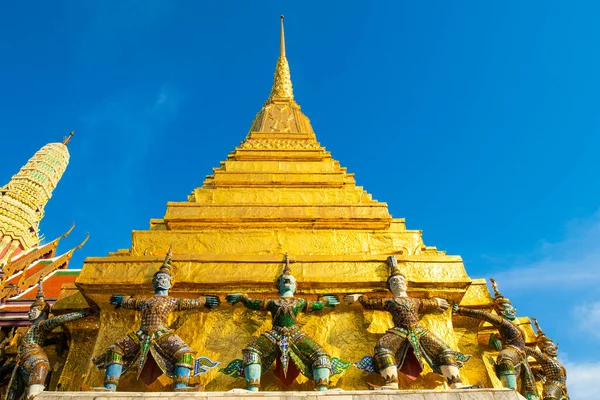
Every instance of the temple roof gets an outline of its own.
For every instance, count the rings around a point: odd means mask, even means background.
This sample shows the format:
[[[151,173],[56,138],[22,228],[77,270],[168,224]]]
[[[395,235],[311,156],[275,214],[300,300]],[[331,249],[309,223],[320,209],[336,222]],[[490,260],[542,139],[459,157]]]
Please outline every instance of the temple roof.
[[[0,282],[0,300],[19,298],[32,287],[35,287],[40,277],[48,277],[56,271],[67,269],[71,258],[74,251],[82,247],[89,238],[89,233],[82,243],[62,254],[55,256],[57,246],[60,240],[71,232],[73,228],[72,226],[67,233],[47,244],[30,250],[21,254],[10,260],[4,269],[4,273]]]
[[[27,316],[30,306],[35,301],[37,289],[37,285],[34,285],[18,295],[8,300],[4,304],[0,304],[0,326],[28,325],[29,323]],[[44,275],[42,283],[46,301],[53,305],[59,297],[62,288],[64,284],[73,284],[82,270],[76,269],[59,269],[51,272],[47,275]],[[30,273],[29,268],[26,273]],[[36,270],[36,268],[31,269]]]

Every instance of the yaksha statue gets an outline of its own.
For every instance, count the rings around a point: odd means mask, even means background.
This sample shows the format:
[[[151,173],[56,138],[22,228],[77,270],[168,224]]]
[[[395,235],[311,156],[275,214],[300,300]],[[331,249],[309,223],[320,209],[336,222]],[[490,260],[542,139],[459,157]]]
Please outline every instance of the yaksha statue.
[[[66,323],[91,315],[98,315],[98,308],[92,308],[49,318],[51,307],[45,300],[42,284],[43,277],[40,276],[36,298],[29,311],[28,318],[32,325],[19,340],[17,347],[17,356],[16,365],[11,377],[6,396],[6,400],[15,400],[21,398],[26,391],[26,398],[31,399],[44,390],[47,376],[50,369],[48,358],[43,347],[50,332]]]
[[[148,385],[155,381],[162,373],[175,380],[174,391],[190,391],[196,388],[187,386],[194,361],[193,352],[187,344],[175,334],[174,330],[168,326],[168,317],[174,311],[191,310],[200,309],[204,307],[211,309],[220,305],[218,296],[203,296],[197,299],[175,298],[167,296],[172,285],[171,280],[171,248],[169,248],[162,266],[154,275],[152,283],[155,292],[154,296],[147,298],[135,298],[123,295],[111,295],[110,303],[123,308],[136,310],[141,313],[141,325],[139,329],[130,333],[111,346],[99,357],[92,360],[98,368],[106,370],[104,383],[104,387],[99,389],[109,391],[115,391],[121,375],[137,364],[138,378]]]
[[[537,349],[526,347],[524,352],[529,356],[533,357],[540,364],[540,370],[533,372],[542,376],[543,390],[542,396],[543,400],[564,400],[568,399],[566,383],[566,370],[561,363],[557,360],[558,350],[558,346],[549,338],[545,334],[541,329],[536,319],[532,317],[537,331]]]
[[[451,388],[459,388],[464,387],[459,374],[459,369],[470,357],[453,350],[439,338],[419,323],[422,314],[447,310],[450,306],[447,300],[439,298],[425,299],[412,298],[407,295],[407,285],[405,276],[400,272],[395,256],[390,256],[387,261],[390,268],[390,275],[387,281],[388,290],[393,294],[393,298],[368,299],[366,295],[354,294],[345,296],[344,300],[349,303],[359,302],[366,309],[386,311],[392,315],[394,326],[385,333],[378,341],[374,349],[374,357],[365,357],[358,363],[357,367],[369,372],[375,371],[381,374],[385,385],[380,389],[398,389],[398,368],[410,379],[415,380],[423,369],[423,358],[433,371],[444,376]]]
[[[485,311],[453,306],[453,310],[456,314],[487,321],[499,330],[500,342],[493,334],[490,338],[490,345],[500,352],[496,360],[496,373],[505,387],[517,390],[517,375],[521,381],[521,394],[529,400],[538,400],[534,378],[525,353],[525,337],[521,328],[514,323],[516,316],[516,309],[509,300],[500,293],[495,280],[490,278],[494,292],[494,308],[498,315],[493,314]]]
[[[319,301],[311,301],[293,296],[296,290],[296,279],[291,273],[289,262],[289,257],[286,253],[286,265],[282,274],[278,280],[280,297],[275,299],[253,299],[240,293],[227,295],[226,299],[233,305],[239,302],[251,310],[267,311],[271,313],[273,328],[252,341],[243,351],[243,360],[234,360],[221,372],[234,376],[245,376],[248,391],[259,391],[261,376],[277,358],[275,374],[287,385],[291,384],[300,373],[315,382],[317,391],[323,391],[327,390],[330,374],[338,374],[347,368],[351,364],[329,356],[321,346],[300,329],[297,323],[297,315],[301,312],[319,311],[326,307],[334,307],[339,304],[339,299],[334,295],[323,295]]]

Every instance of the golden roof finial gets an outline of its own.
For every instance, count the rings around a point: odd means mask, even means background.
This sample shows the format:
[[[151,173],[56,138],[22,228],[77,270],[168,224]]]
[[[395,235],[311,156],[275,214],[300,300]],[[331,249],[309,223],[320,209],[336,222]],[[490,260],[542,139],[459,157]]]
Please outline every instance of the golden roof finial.
[[[293,91],[289,66],[286,56],[284,30],[284,25],[283,23],[284,17],[282,14],[280,17],[281,28],[280,33],[280,55],[276,65],[276,71],[275,71],[273,87],[270,95],[269,100],[276,98],[281,99],[293,99]]]
[[[72,222],[72,225],[67,232],[60,236],[58,239],[61,239],[66,237],[71,233],[75,226],[75,224],[76,223]]]
[[[70,142],[71,138],[74,134],[74,131],[71,131],[68,136],[64,137],[62,142],[65,146],[66,145]]]
[[[280,15],[280,57],[286,57],[285,48],[284,26],[284,15]]]
[[[86,235],[85,239],[77,246],[72,250],[74,250],[81,249],[89,239],[90,235],[89,231]]]

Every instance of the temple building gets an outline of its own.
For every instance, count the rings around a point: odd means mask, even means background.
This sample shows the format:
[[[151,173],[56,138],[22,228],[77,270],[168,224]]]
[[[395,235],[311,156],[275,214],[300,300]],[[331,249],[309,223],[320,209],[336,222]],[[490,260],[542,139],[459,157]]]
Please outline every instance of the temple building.
[[[27,313],[35,298],[35,289],[41,276],[48,294],[48,301],[52,305],[56,300],[64,283],[74,283],[79,270],[67,270],[73,251],[81,247],[83,243],[63,254],[57,253],[58,243],[72,232],[73,226],[63,235],[47,243],[43,243],[43,237],[40,233],[39,225],[44,215],[44,209],[58,183],[67,167],[70,157],[67,145],[73,135],[73,131],[62,142],[45,144],[0,190],[0,327],[6,328],[29,325]]]
[[[94,302],[101,308],[100,317],[90,317],[69,323],[71,347],[60,377],[51,389],[79,391],[82,386],[102,387],[104,375],[90,361],[113,343],[139,327],[139,316],[132,310],[116,309],[109,301],[110,295],[120,293],[143,298],[153,293],[151,280],[172,244],[173,296],[193,298],[200,295],[217,294],[223,301],[228,293],[242,292],[256,298],[277,297],[276,279],[281,275],[288,252],[290,268],[297,281],[297,296],[315,300],[321,295],[367,293],[372,297],[386,296],[387,258],[395,255],[401,272],[406,276],[410,296],[423,298],[440,297],[464,307],[492,310],[493,301],[484,279],[473,279],[467,273],[460,256],[452,255],[424,243],[421,231],[407,228],[404,219],[391,217],[386,203],[374,199],[336,159],[318,142],[310,121],[295,100],[282,27],[280,53],[270,94],[252,122],[245,138],[185,201],[168,201],[164,218],[150,220],[149,230],[132,231],[132,248],[115,251],[103,257],[89,257],[85,261],[76,283],[63,290],[55,309],[61,311],[81,309]],[[213,311],[176,313],[170,322],[178,335],[199,355],[207,356],[223,365],[241,356],[241,351],[251,339],[271,326],[270,318],[262,314],[223,304]],[[331,356],[354,362],[373,352],[373,346],[393,323],[388,313],[341,305],[334,310],[304,315],[298,320],[304,331],[321,344]],[[487,345],[493,327],[472,319],[455,316],[449,310],[440,314],[428,314],[421,322],[453,348],[472,356],[460,372],[464,383],[498,388],[502,386],[494,371],[494,358],[497,352]],[[204,385],[206,391],[223,391],[244,387],[244,381],[221,373],[216,369],[193,378],[191,383]],[[330,386],[345,389],[365,389],[368,381],[381,384],[379,376],[352,368],[332,378]],[[148,387],[138,381],[135,373],[125,373],[119,383],[119,391],[169,391],[172,381],[163,375]],[[445,380],[426,366],[420,377],[413,381],[401,377],[400,387],[408,389],[447,389]],[[262,377],[261,390],[312,390],[314,385],[301,375],[287,387],[270,370]],[[13,249],[36,245],[37,224],[13,234],[6,243]],[[517,318],[530,344],[536,340],[528,318]],[[32,206],[24,221],[33,221],[42,211]]]

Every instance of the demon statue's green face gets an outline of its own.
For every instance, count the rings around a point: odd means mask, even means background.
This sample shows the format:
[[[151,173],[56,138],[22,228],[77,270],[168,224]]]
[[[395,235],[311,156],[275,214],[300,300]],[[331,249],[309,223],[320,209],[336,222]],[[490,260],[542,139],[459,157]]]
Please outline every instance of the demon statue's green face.
[[[497,313],[506,319],[510,320],[511,321],[515,320],[516,316],[516,309],[510,302],[506,301],[502,302],[501,302],[496,305],[496,309]]]
[[[291,296],[295,293],[296,289],[296,280],[294,276],[290,274],[283,274],[279,279],[279,289],[281,296],[287,297]]]

